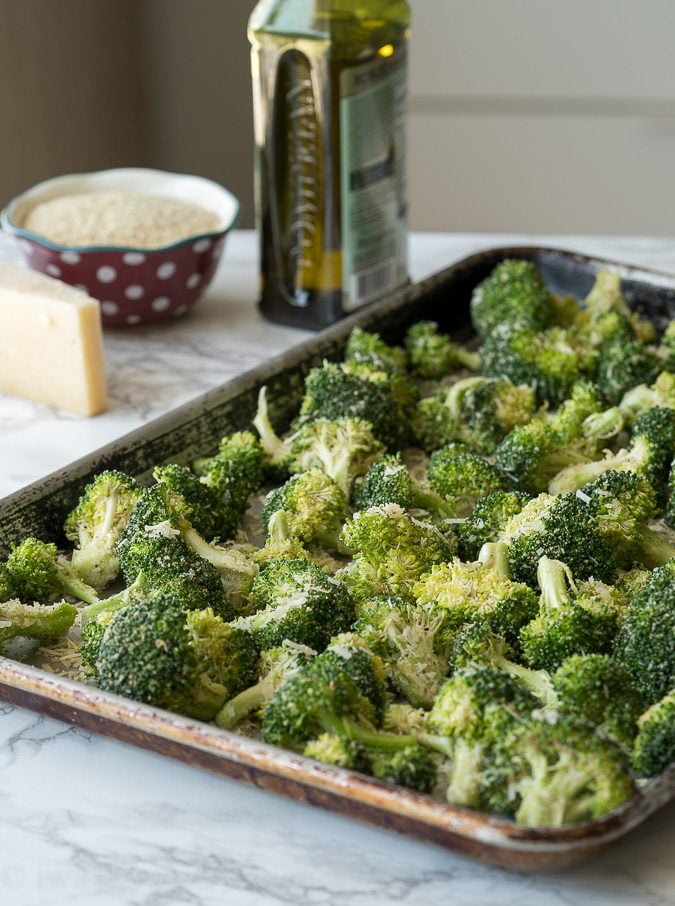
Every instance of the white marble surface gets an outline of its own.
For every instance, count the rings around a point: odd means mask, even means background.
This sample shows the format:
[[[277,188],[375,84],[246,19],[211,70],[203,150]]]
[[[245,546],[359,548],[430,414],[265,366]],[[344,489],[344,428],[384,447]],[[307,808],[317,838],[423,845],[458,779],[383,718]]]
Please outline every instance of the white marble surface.
[[[158,756],[0,703],[0,905],[83,904],[94,906],[184,904],[356,906],[452,904],[456,906],[571,906],[673,906],[675,901],[675,804],[665,809],[646,824],[581,867],[554,874],[531,875],[484,866],[441,849],[415,842],[250,788]],[[87,420],[0,395],[0,496],[10,493],[305,338],[308,334],[264,323],[255,311],[256,249],[253,233],[233,233],[214,285],[188,317],[165,325],[105,332],[111,406],[106,414]],[[434,234],[411,237],[412,277],[420,278],[480,248],[513,243],[553,245],[675,272],[675,239]]]

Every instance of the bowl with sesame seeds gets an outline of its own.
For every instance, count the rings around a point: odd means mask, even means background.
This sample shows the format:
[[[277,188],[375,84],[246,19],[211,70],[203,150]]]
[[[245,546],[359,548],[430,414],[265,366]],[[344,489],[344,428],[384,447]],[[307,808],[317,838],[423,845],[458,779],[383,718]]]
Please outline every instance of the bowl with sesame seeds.
[[[14,236],[28,267],[80,288],[100,301],[102,321],[105,326],[128,326],[178,317],[188,311],[205,291],[213,278],[228,235],[240,213],[238,199],[222,185],[203,177],[144,168],[119,168],[101,171],[60,176],[42,182],[13,199],[0,214],[1,229]]]

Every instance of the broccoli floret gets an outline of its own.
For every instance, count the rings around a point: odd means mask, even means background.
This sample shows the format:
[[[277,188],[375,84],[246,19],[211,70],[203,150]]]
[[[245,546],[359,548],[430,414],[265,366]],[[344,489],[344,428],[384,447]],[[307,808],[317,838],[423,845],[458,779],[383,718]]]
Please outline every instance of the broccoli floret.
[[[413,423],[414,434],[425,449],[434,449],[450,441],[466,443],[471,451],[490,455],[503,438],[514,426],[526,423],[533,417],[536,409],[534,393],[531,387],[515,385],[507,378],[474,376],[456,382],[451,387],[438,391],[418,402]]]
[[[426,471],[426,477],[431,489],[445,499],[451,506],[456,517],[466,517],[472,512],[478,499],[494,492],[508,490],[508,481],[501,471],[481,455],[472,453],[456,453],[452,444],[450,450],[443,446],[431,454]]]
[[[414,585],[413,592],[418,606],[434,605],[438,609],[446,613],[449,626],[458,631],[464,624],[478,621],[516,641],[522,625],[530,621],[538,610],[538,596],[533,589],[522,583],[513,581],[509,578],[505,546],[497,543],[483,546],[479,561],[465,563],[456,558],[446,563],[435,565]]]
[[[66,636],[77,615],[77,608],[73,605],[63,601],[50,604],[26,603],[15,598],[0,603],[0,652],[5,642],[17,637],[46,641]]]
[[[594,520],[608,545],[615,553],[619,566],[630,569],[634,563],[651,568],[662,565],[675,556],[675,545],[649,527],[648,522],[658,516],[657,495],[648,480],[641,475],[630,472],[608,471],[577,491],[577,496],[588,505],[589,518]]]
[[[571,395],[552,416],[534,418],[525,425],[517,426],[505,437],[495,450],[494,462],[520,489],[535,494],[547,489],[551,480],[566,466],[588,462],[596,458],[609,440],[617,435],[623,427],[623,418],[618,409],[601,411],[599,399],[588,382],[579,382],[572,390]]]
[[[655,406],[675,408],[675,374],[670,370],[662,370],[652,384],[640,384],[631,388],[626,392],[618,405],[626,419],[627,424],[631,425],[637,416]]]
[[[654,776],[664,770],[675,758],[675,688],[645,711],[638,719],[638,730],[632,754],[632,764],[635,770],[646,776]]]
[[[140,571],[148,575],[156,569],[151,559],[158,547],[171,563],[174,555],[180,555],[186,546],[196,554],[213,565],[218,572],[227,598],[236,609],[248,592],[251,583],[258,570],[258,566],[252,559],[236,548],[226,548],[206,541],[190,523],[189,508],[182,497],[176,494],[164,483],[157,483],[144,490],[121,536],[118,548],[118,554],[127,583],[131,582]]]
[[[373,597],[392,595],[410,599],[414,584],[418,578],[435,564],[448,561],[455,552],[452,541],[430,523],[412,517],[396,504],[386,504],[357,512],[345,522],[341,538],[346,548],[353,556],[352,560],[340,573],[358,603]]]
[[[431,793],[437,783],[438,767],[437,761],[429,749],[419,744],[412,744],[394,752],[372,751],[370,773],[378,779],[407,788],[419,793],[427,794]]]
[[[231,729],[246,718],[254,714],[259,715],[262,709],[286,680],[296,673],[300,666],[318,653],[314,650],[284,638],[280,646],[262,651],[257,682],[242,691],[226,702],[213,721],[222,728]]]
[[[502,671],[537,700],[537,704],[547,709],[556,709],[558,702],[547,670],[535,670],[524,666],[517,661],[516,643],[510,644],[503,635],[491,629],[489,622],[479,620],[469,624],[456,636],[449,660],[451,670],[477,670],[488,669]]]
[[[561,717],[555,721],[531,718],[514,725],[502,738],[498,738],[486,757],[481,794],[486,807],[498,813],[513,816],[518,823],[535,827],[554,827],[600,818],[627,800],[634,794],[635,788],[624,754],[618,746],[596,734],[591,726]]]
[[[496,266],[487,277],[478,284],[473,291],[470,304],[471,321],[478,335],[486,339],[499,325],[504,324],[530,328],[535,331],[545,328],[549,322],[551,306],[551,296],[535,263],[522,259],[505,259]]]
[[[265,567],[254,579],[249,598],[250,605],[256,608],[252,614],[238,618],[233,625],[250,632],[262,650],[280,646],[285,639],[321,652],[332,637],[349,629],[355,618],[355,605],[347,589],[338,579],[327,574],[310,559],[278,558]]]
[[[359,510],[394,502],[407,511],[419,509],[425,511],[436,521],[441,522],[454,516],[454,508],[422,482],[417,480],[403,462],[399,453],[384,455],[368,469],[361,482],[356,485],[354,493],[354,505]]]
[[[362,742],[329,732],[324,732],[307,743],[302,753],[306,757],[337,767],[366,774],[372,774],[373,765],[370,751]]]
[[[560,471],[549,483],[549,492],[556,494],[577,490],[607,471],[631,471],[644,476],[653,486],[659,502],[664,502],[670,464],[675,454],[675,409],[664,407],[653,407],[643,413],[634,421],[628,447],[623,447],[615,453],[609,452],[601,459],[588,463],[568,466]]]
[[[380,656],[386,665],[393,684],[413,706],[429,708],[438,689],[448,671],[448,658],[454,636],[447,613],[435,606],[412,604],[399,597],[390,596],[371,599],[363,605],[354,628],[374,653]]]
[[[385,452],[384,445],[374,436],[370,423],[358,418],[343,418],[335,420],[318,419],[306,425],[291,437],[288,467],[292,474],[318,468],[327,474],[341,489],[348,498],[351,494],[355,480],[365,474],[368,470]]]
[[[273,489],[268,495],[262,513],[264,527],[267,534],[271,516],[279,511],[285,512],[289,534],[307,545],[318,544],[334,550],[339,549],[339,534],[348,510],[348,500],[343,490],[324,472],[318,468],[313,468],[292,476],[282,485]]]
[[[571,571],[565,563],[543,556],[539,562],[537,575],[541,590],[539,611],[536,617],[520,630],[520,639],[522,656],[526,664],[534,669],[556,670],[566,658],[574,654],[610,653],[619,624],[619,608],[618,597],[612,587],[596,581],[576,585]]]
[[[624,611],[612,653],[626,668],[649,706],[665,696],[675,684],[675,576],[670,564],[655,569],[651,578]]]
[[[532,497],[523,491],[496,491],[478,499],[471,513],[466,519],[455,526],[460,558],[465,561],[472,561],[477,559],[484,544],[496,542],[510,517],[519,514]]]
[[[583,325],[592,325],[609,314],[617,314],[626,320],[631,332],[641,340],[647,342],[651,342],[657,338],[656,328],[652,322],[630,309],[624,298],[620,274],[602,268],[597,274],[593,286],[583,301],[583,305],[579,323]]]
[[[505,673],[491,669],[456,670],[442,686],[428,715],[428,731],[419,733],[420,742],[451,759],[451,765],[447,780],[446,799],[452,804],[473,807],[480,807],[485,755],[498,739],[515,723],[526,718],[537,704],[536,700]]]
[[[322,366],[311,369],[306,378],[304,393],[299,413],[297,427],[320,418],[334,420],[347,417],[363,419],[371,424],[374,435],[390,450],[395,451],[403,448],[409,437],[414,404],[402,405],[400,391],[409,387],[402,380],[397,383],[389,372],[356,368],[356,363],[341,363],[325,362]]]
[[[117,609],[109,609],[95,615],[83,624],[81,632],[82,641],[79,650],[82,670],[85,676],[96,681],[96,664],[102,640],[106,630],[115,617]]]
[[[104,690],[198,719],[212,720],[228,699],[255,682],[257,676],[258,650],[250,635],[218,618],[211,610],[186,612],[177,598],[160,590],[117,612],[101,639],[95,667],[97,685]]]
[[[343,738],[360,741],[366,745],[395,751],[416,742],[416,738],[382,731],[378,729],[382,722],[387,694],[386,689],[386,672],[381,660],[351,638],[343,639],[339,638],[323,652],[301,666],[298,671],[285,682],[266,705],[263,717],[264,741],[303,752],[307,743],[326,732]]]
[[[210,541],[223,535],[231,537],[238,521],[232,526],[229,522],[229,513],[223,502],[211,490],[188,466],[176,462],[161,466],[156,466],[153,471],[153,477],[155,481],[166,485],[172,495],[180,495],[187,506],[186,512],[193,527],[205,540]]]
[[[213,495],[216,501],[216,511],[219,517],[214,536],[224,540],[235,537],[238,528],[249,507],[251,495],[259,489],[265,476],[266,463],[264,450],[258,438],[251,431],[240,431],[223,437],[214,456],[198,460],[193,465],[193,469]]]
[[[573,339],[563,328],[555,327],[538,333],[506,322],[493,329],[484,341],[481,350],[482,372],[485,376],[507,378],[517,385],[524,385],[532,387],[538,404],[558,405],[568,398],[574,384],[589,374],[588,352],[574,344]]]
[[[160,535],[148,538],[144,545],[140,542],[133,558],[134,570],[124,571],[131,581],[119,592],[85,607],[82,612],[83,625],[108,613],[112,613],[127,606],[138,598],[143,598],[153,591],[161,589],[172,593],[180,600],[185,610],[202,610],[210,608],[225,621],[234,619],[238,612],[228,600],[219,572],[210,562],[202,558],[185,545],[181,540]],[[140,571],[135,570],[143,559]]]
[[[120,535],[141,493],[141,488],[135,480],[121,471],[107,470],[98,474],[85,488],[77,504],[65,519],[64,530],[66,537],[75,543],[71,559],[72,568],[82,580],[100,592],[118,576],[120,567],[116,549]]]
[[[634,337],[633,339],[614,339],[603,343],[599,350],[598,364],[594,378],[605,399],[611,405],[619,404],[627,391],[639,384],[649,384],[655,379],[661,370],[662,364],[655,350]]]
[[[96,590],[81,579],[73,569],[71,564],[60,554],[55,544],[44,542],[32,536],[13,546],[5,563],[6,575],[14,597],[26,602],[46,602],[65,595],[76,598],[87,603],[94,603],[98,598]]]
[[[508,544],[509,573],[514,580],[536,587],[539,558],[543,556],[562,561],[567,564],[579,581],[595,577],[606,583],[614,579],[618,568],[615,555],[606,543],[596,523],[588,517],[588,505],[572,493],[557,495],[542,493],[527,503],[520,512],[509,519],[498,540]]]
[[[428,320],[423,320],[412,324],[406,333],[404,343],[410,369],[415,374],[423,379],[437,380],[461,368],[477,371],[480,366],[480,358],[478,354],[465,349],[452,341],[450,337],[440,331],[438,323]]]
[[[343,352],[343,361],[365,359],[377,359],[401,371],[405,371],[408,365],[408,357],[405,349],[400,346],[394,346],[386,343],[378,333],[364,330],[363,328],[356,327],[351,331]]]
[[[626,751],[630,752],[637,729],[637,721],[644,708],[644,702],[627,671],[621,664],[608,654],[577,654],[566,658],[551,676],[551,683],[557,697],[557,710],[562,714],[593,725],[599,734],[612,740]]]

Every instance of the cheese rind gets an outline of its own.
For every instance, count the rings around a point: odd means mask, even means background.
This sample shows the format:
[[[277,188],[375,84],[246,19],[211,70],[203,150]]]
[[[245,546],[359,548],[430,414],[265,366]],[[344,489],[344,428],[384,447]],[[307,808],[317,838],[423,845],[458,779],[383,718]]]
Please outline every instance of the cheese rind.
[[[107,401],[100,305],[84,292],[45,275],[31,271],[10,262],[0,262],[0,391],[86,416],[98,414],[106,408]]]

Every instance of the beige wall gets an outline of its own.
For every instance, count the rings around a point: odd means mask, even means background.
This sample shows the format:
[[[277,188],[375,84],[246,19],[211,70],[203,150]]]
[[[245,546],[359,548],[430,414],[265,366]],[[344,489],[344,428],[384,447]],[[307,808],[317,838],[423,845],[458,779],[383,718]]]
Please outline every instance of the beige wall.
[[[245,0],[0,0],[0,204],[39,180],[62,173],[118,166],[150,166],[197,173],[225,183],[242,201],[241,225],[252,225],[252,133],[246,21],[253,4]]]

